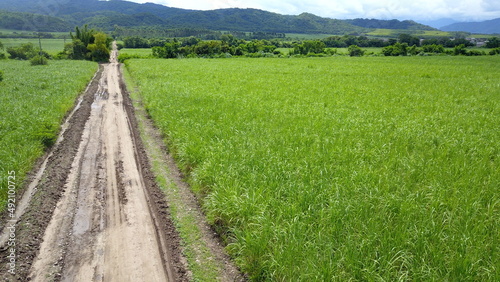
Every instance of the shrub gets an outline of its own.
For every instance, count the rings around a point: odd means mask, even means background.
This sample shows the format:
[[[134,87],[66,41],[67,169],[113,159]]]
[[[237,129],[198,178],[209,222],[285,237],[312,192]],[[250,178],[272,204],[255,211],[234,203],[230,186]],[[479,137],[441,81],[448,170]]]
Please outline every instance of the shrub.
[[[500,54],[500,47],[498,48],[493,49],[488,53],[491,55],[495,55]]]
[[[137,58],[141,58],[141,56],[136,54],[132,54],[124,53],[118,56],[118,60],[120,63],[124,63],[126,60],[131,59]]]
[[[356,45],[352,45],[348,47],[348,52],[351,57],[354,56],[363,56],[365,52],[365,50],[363,50],[359,47]]]
[[[41,65],[48,65],[48,60],[47,58],[43,56],[38,55],[34,57],[30,60],[30,62],[32,66]]]
[[[2,82],[4,78],[4,74],[3,71],[0,70],[0,82]]]

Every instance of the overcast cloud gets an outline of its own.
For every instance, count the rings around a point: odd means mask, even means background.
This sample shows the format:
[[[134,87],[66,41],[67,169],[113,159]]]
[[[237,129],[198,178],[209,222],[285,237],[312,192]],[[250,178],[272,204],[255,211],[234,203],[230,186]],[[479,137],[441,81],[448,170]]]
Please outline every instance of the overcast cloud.
[[[255,8],[278,13],[283,14],[297,15],[303,12],[307,12],[326,17],[343,19],[352,18],[402,19],[425,20],[430,20],[442,18],[452,18],[465,21],[484,20],[496,18],[500,18],[500,0],[419,0],[415,1],[397,0],[313,0],[306,1],[300,0],[222,0],[128,0],[140,3],[151,2],[173,7],[200,10],[207,10],[225,8]]]

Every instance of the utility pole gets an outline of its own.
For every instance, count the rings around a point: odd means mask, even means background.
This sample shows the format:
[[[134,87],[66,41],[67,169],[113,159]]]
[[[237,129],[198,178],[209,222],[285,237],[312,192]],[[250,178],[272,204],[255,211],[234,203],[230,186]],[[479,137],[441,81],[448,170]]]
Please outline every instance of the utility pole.
[[[39,46],[40,49],[39,54],[40,63],[41,65],[43,60],[42,57],[42,47],[41,38],[41,34],[42,33],[38,32]]]

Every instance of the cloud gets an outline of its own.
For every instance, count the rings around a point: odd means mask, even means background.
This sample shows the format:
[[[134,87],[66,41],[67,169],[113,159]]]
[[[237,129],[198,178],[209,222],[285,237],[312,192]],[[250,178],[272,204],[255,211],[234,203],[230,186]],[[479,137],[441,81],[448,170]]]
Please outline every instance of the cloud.
[[[460,20],[484,20],[500,17],[500,1],[496,0],[426,0],[412,1],[390,0],[313,0],[309,1],[295,0],[280,0],[276,1],[264,0],[207,0],[203,1],[197,0],[131,0],[138,3],[152,2],[172,7],[176,7],[190,9],[205,10],[225,8],[255,8],[283,14],[288,14],[295,15],[303,12],[307,12],[326,17],[343,19],[348,18],[408,19],[423,19],[454,18]]]

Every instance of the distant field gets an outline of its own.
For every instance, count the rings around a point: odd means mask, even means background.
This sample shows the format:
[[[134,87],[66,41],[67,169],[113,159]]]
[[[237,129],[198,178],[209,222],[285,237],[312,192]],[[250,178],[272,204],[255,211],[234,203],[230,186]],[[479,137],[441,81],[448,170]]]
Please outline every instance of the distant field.
[[[397,37],[399,34],[404,33],[410,33],[414,36],[421,37],[429,38],[427,37],[449,37],[451,33],[440,31],[427,31],[425,30],[412,32],[412,31],[405,30],[385,29],[377,29],[373,31],[366,34],[369,36],[384,37]]]
[[[59,125],[65,115],[72,107],[76,98],[90,80],[97,69],[97,63],[82,61],[51,61],[48,66],[32,67],[28,61],[0,60],[0,70],[4,72],[4,80],[0,84],[0,211],[5,210],[7,197],[7,184],[8,172],[14,171],[16,175],[15,187],[19,188],[22,184],[26,173],[31,170],[35,160],[43,154],[46,145],[51,143],[59,129]]]
[[[322,39],[333,36],[335,35],[331,34],[301,34],[287,33],[286,36],[287,38],[303,40],[309,40]]]
[[[30,36],[37,37],[36,35],[37,33],[33,31],[14,30],[8,29],[4,29],[0,28],[0,35],[3,36],[9,36],[11,35],[15,37],[16,36],[22,35],[25,36]],[[69,37],[69,33],[70,31],[66,32],[44,32],[52,34],[55,38],[60,38]]]
[[[52,55],[54,55],[62,51],[63,51],[65,42],[70,43],[72,39],[66,39],[66,41],[63,39],[41,39],[42,49]],[[0,40],[6,49],[9,47],[15,47],[20,45],[24,43],[30,43],[34,44],[37,49],[39,46],[39,39],[28,39],[6,38],[0,38]]]
[[[127,64],[131,75],[137,84],[149,113],[166,137],[166,141],[187,176],[192,187],[202,198],[203,206],[211,223],[217,226],[229,244],[227,248],[238,264],[255,281],[500,281],[500,275],[500,108],[500,88],[497,75],[500,71],[500,57],[341,57],[319,58],[206,60],[198,59],[170,60],[130,60]]]
[[[137,55],[143,57],[153,56],[152,55],[152,49],[150,48],[139,48],[135,49],[131,48],[125,48],[120,50],[120,54],[124,54]]]

